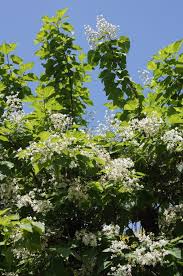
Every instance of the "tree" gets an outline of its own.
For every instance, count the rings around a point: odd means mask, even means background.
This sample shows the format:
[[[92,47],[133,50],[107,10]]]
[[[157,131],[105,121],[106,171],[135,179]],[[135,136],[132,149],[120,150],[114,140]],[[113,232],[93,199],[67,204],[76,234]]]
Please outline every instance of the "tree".
[[[182,104],[183,72],[183,54],[181,50],[183,40],[176,41],[153,56],[147,67],[152,73],[152,77],[146,79],[145,85],[136,84],[131,78],[126,65],[126,57],[130,47],[129,38],[122,36],[118,38],[117,33],[119,28],[109,23],[101,16],[97,17],[97,30],[93,30],[89,25],[85,27],[91,49],[86,56],[80,47],[75,45],[72,26],[68,23],[65,9],[57,12],[55,17],[43,17],[43,25],[35,41],[41,46],[36,53],[42,61],[43,73],[38,77],[31,71],[33,63],[24,64],[21,58],[13,54],[16,44],[1,44],[0,49],[0,91],[1,95],[0,146],[1,155],[0,162],[0,190],[1,204],[0,223],[1,239],[0,243],[1,275],[116,275],[182,275],[182,218],[183,204],[182,200],[183,144],[183,132],[182,128],[183,114]],[[84,117],[87,107],[92,104],[89,91],[84,85],[89,79],[88,73],[97,66],[100,70],[99,77],[103,84],[108,101],[106,105],[109,110],[115,110],[112,116],[107,118],[107,122],[99,126],[93,133]],[[23,109],[23,103],[31,104],[33,110],[26,114]],[[36,92],[30,90],[29,81],[37,83]]]

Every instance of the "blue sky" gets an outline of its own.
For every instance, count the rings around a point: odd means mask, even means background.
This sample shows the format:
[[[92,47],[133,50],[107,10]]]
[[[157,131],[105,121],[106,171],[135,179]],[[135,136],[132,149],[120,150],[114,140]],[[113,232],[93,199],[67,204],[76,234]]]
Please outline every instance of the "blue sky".
[[[89,24],[95,27],[96,15],[103,14],[107,20],[116,25],[120,25],[120,35],[124,35],[129,36],[131,43],[131,50],[128,59],[128,68],[134,80],[138,81],[137,69],[144,69],[147,62],[153,54],[161,48],[176,40],[183,38],[183,21],[182,17],[183,5],[183,0],[105,0],[25,0],[1,0],[0,33],[0,42],[16,42],[18,46],[17,52],[26,62],[31,61],[38,62],[34,55],[35,47],[33,41],[41,25],[41,17],[44,15],[54,15],[57,9],[68,7],[69,9],[70,22],[74,25],[78,43],[87,51],[88,47],[83,28],[84,24]],[[92,91],[92,97],[95,102],[97,110],[101,110],[99,106],[103,100],[102,92],[102,88],[95,75],[93,82],[90,86]],[[35,64],[35,72],[40,73],[40,67]]]

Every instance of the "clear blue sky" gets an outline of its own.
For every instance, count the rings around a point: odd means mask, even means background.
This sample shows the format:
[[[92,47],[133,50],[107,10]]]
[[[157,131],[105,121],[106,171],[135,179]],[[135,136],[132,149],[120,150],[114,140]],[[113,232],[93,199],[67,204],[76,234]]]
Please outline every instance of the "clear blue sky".
[[[114,24],[120,25],[120,35],[126,35],[130,37],[131,41],[131,50],[128,59],[128,68],[133,78],[138,81],[137,69],[144,69],[147,62],[154,53],[161,48],[176,40],[183,38],[183,0],[15,0],[1,0],[0,27],[0,42],[16,42],[18,46],[17,53],[24,58],[25,62],[32,61],[37,62],[33,55],[35,48],[33,41],[41,25],[41,17],[44,15],[54,15],[57,9],[68,7],[69,11],[70,21],[74,25],[77,38],[77,41],[86,51],[88,48],[83,29],[84,24],[89,24],[95,26],[96,19],[96,15],[103,14],[107,20]],[[95,100],[96,104],[96,109],[99,109],[99,105],[103,100],[101,87],[94,76],[94,82],[90,86],[92,89],[92,96]],[[38,74],[41,67],[35,65],[35,70]]]

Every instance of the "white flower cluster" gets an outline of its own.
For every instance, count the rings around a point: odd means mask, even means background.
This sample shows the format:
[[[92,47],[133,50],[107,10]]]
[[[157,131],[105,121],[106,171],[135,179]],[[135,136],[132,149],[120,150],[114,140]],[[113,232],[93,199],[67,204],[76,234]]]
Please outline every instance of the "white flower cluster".
[[[100,121],[97,122],[98,124],[94,131],[92,132],[96,135],[105,136],[107,132],[111,132],[117,134],[117,132],[119,128],[121,122],[116,118],[115,117],[115,113],[108,110],[105,111],[104,120],[100,122]]]
[[[181,172],[183,171],[183,162],[182,161],[176,165],[176,167],[180,173]]]
[[[79,149],[81,154],[87,157],[92,158],[96,157],[100,159],[105,163],[109,162],[110,160],[110,156],[108,152],[102,147],[98,145],[97,145],[94,143],[88,143],[87,145],[87,149],[86,147],[84,148],[81,146],[77,146],[76,149]]]
[[[111,273],[107,274],[109,275],[118,276],[132,276],[132,266],[130,264],[122,265],[118,264],[118,266],[116,267],[111,267]]]
[[[139,75],[141,80],[142,80],[143,84],[146,85],[150,84],[152,78],[149,71],[147,70],[138,70]]]
[[[166,131],[164,135],[161,138],[163,142],[167,145],[167,150],[173,151],[175,149],[180,145],[182,145],[183,148],[183,132],[178,130],[176,127],[175,129],[173,129]]]
[[[119,26],[114,25],[108,22],[103,16],[104,15],[101,15],[97,16],[96,30],[94,30],[91,26],[87,25],[84,26],[85,30],[85,33],[87,37],[87,39],[91,49],[95,49],[96,48],[99,41],[103,42],[107,40],[112,40],[117,39],[117,33],[119,29]]]
[[[137,234],[137,236],[140,242],[140,246],[133,252],[132,256],[133,256],[131,261],[133,266],[134,265],[138,264],[142,266],[148,265],[146,266],[154,266],[159,263],[162,264],[164,261],[164,257],[169,254],[167,250],[164,248],[168,243],[168,241],[164,239],[160,239],[156,241],[153,240],[151,235],[139,234]]]
[[[50,115],[51,122],[55,130],[61,132],[65,130],[71,126],[72,124],[72,118],[71,118],[64,114],[59,113],[55,113]]]
[[[86,231],[88,230],[83,229],[79,231],[76,231],[75,235],[77,240],[81,240],[84,245],[87,246],[96,247],[97,245],[97,239],[98,239],[96,235],[91,232]]]
[[[161,117],[160,119],[154,111],[151,115],[140,120],[138,119],[133,119],[130,121],[128,126],[123,126],[118,128],[118,136],[121,137],[121,138],[123,142],[127,141],[131,141],[134,145],[139,146],[141,146],[140,145],[136,138],[135,139],[136,133],[137,132],[138,132],[145,135],[147,137],[153,137],[159,133],[160,129],[163,124],[163,121]]]
[[[80,154],[92,159],[95,159],[98,165],[102,166],[110,160],[110,156],[108,152],[101,146],[95,144],[88,141],[88,144],[84,145],[74,144],[77,140],[74,136],[68,136],[64,133],[61,135],[55,133],[49,136],[46,141],[33,142],[27,147],[23,150],[20,148],[18,151],[17,156],[24,159],[29,160],[29,159],[33,162],[39,162],[41,165],[48,161],[51,161],[54,155],[57,154],[61,156],[63,155],[65,150],[69,150],[68,154],[71,159],[68,167],[72,169],[78,167],[77,158],[78,151]]]
[[[14,94],[13,96],[13,94],[9,96],[6,96],[6,103],[9,109],[11,109],[11,111],[16,111],[22,109],[22,103],[20,99],[18,97],[18,93]]]
[[[88,199],[88,195],[85,186],[84,188],[79,178],[78,178],[74,180],[72,184],[68,189],[68,193],[67,198],[71,201],[77,202],[80,203],[87,200]]]
[[[102,233],[106,236],[118,236],[120,232],[120,227],[121,226],[112,224],[108,225],[104,224],[102,229]]]
[[[128,263],[127,265],[123,265],[119,264],[119,265],[115,267],[111,267],[111,272],[107,275],[114,275],[119,276],[117,275],[131,276],[132,274],[132,267],[137,267],[135,266],[140,265],[140,267],[147,266],[154,266],[157,264],[161,264],[165,262],[167,262],[163,259],[169,254],[169,252],[166,248],[166,247],[169,242],[168,240],[162,239],[157,240],[153,240],[153,234],[147,235],[143,233],[139,233],[135,235],[139,239],[140,244],[135,250],[131,252],[129,256],[127,255],[129,254],[126,255],[128,259]],[[112,252],[111,258],[117,257],[124,253],[123,250],[126,249],[130,250],[131,248],[123,241],[113,241],[110,247],[106,250],[103,251],[106,252]]]
[[[113,253],[111,257],[112,258],[116,257],[116,255],[121,255],[121,254],[124,249],[128,249],[129,248],[127,244],[123,241],[119,241],[116,240],[112,241],[112,242],[111,246],[110,246],[108,251]]]
[[[182,222],[183,220],[183,204],[177,204],[179,205],[172,206],[165,210],[163,214],[165,219],[165,227],[166,227],[172,224],[176,223],[176,221],[180,219]]]
[[[51,209],[52,207],[52,206],[51,202],[47,199],[36,199],[34,190],[29,192],[29,193],[22,196],[21,195],[17,195],[17,204],[16,204],[18,208],[21,208],[25,206],[25,207],[30,206],[32,207],[33,211],[39,213],[43,213]]]
[[[12,272],[1,272],[2,274],[0,275],[5,276],[20,276],[16,273]]]
[[[13,255],[18,259],[22,261],[24,260],[24,261],[31,258],[35,258],[37,255],[36,253],[31,252],[27,249],[23,248],[17,249],[19,248],[15,248],[14,250],[13,248]]]
[[[135,174],[135,170],[131,168],[135,167],[134,166],[134,162],[129,158],[116,158],[118,159],[111,160],[105,167],[106,172],[106,176],[108,180],[112,180],[118,182],[122,182],[125,187],[131,189],[135,188],[138,189],[143,187],[138,183],[138,179],[134,176]]]
[[[146,136],[150,137],[156,135],[159,131],[160,128],[163,123],[163,120],[156,115],[156,113],[153,113],[151,117],[147,117],[140,120],[136,119],[133,119],[130,124],[133,130],[143,131],[144,132]]]
[[[54,135],[50,135],[48,139],[45,141],[36,142],[32,142],[24,151],[23,149],[24,154],[23,158],[28,159],[26,160],[30,159],[32,161],[36,161],[42,164],[43,163],[52,159],[52,158],[55,153],[60,154],[62,154],[63,150],[68,149],[69,146],[72,145],[72,144],[75,139],[74,137],[70,137],[62,136],[62,137],[56,134],[52,134]],[[22,151],[22,149],[20,149],[19,148],[17,156],[21,155]]]
[[[11,95],[7,96],[6,97],[6,103],[7,107],[5,109],[4,113],[2,117],[11,121],[12,123],[19,124],[22,120],[25,115],[25,113],[24,113],[21,99],[19,99],[18,94],[18,93],[14,94]]]
[[[119,131],[120,138],[121,137],[123,142],[131,140],[132,140],[134,144],[135,140],[136,139],[132,139],[135,135],[135,133],[133,128],[130,124],[130,126],[126,126],[121,128],[117,131]]]

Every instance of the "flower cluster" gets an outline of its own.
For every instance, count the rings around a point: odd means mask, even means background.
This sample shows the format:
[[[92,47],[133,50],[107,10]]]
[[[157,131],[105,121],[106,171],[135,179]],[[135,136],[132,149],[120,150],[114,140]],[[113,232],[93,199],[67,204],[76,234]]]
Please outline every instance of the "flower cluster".
[[[117,33],[119,29],[119,26],[114,25],[108,22],[103,16],[104,15],[101,15],[97,16],[96,30],[94,30],[91,26],[87,25],[85,27],[85,33],[87,37],[88,42],[92,50],[96,48],[99,41],[103,42],[107,40],[113,40],[117,38]]]
[[[36,161],[42,164],[52,159],[54,154],[56,153],[58,154],[62,154],[63,150],[68,149],[68,147],[72,144],[75,139],[74,137],[70,137],[62,136],[62,137],[56,134],[52,134],[54,135],[50,135],[48,139],[44,141],[36,142],[32,142],[24,151],[20,148],[17,155],[22,157],[23,158],[28,160],[29,158],[32,162]]]
[[[132,268],[138,266],[142,267],[147,266],[154,266],[166,262],[165,258],[169,253],[169,252],[166,248],[167,244],[168,246],[169,241],[164,239],[159,238],[158,240],[154,240],[152,234],[148,235],[146,235],[142,233],[136,233],[136,236],[139,241],[139,245],[133,250],[130,246],[123,241],[118,241],[116,240],[112,241],[111,246],[107,249],[103,251],[106,252],[110,252],[112,253],[111,258],[112,259],[121,257],[126,259],[128,262],[128,264],[118,264],[118,265],[114,267],[112,265],[111,270],[108,274],[109,275],[124,275],[128,276],[132,275]],[[125,251],[123,250],[128,250],[128,255],[127,253],[125,257]]]
[[[140,78],[142,81],[144,85],[148,85],[151,81],[152,77],[150,76],[150,72],[147,70],[138,70],[138,71]]]
[[[20,98],[19,100],[18,93],[14,94],[13,96],[13,94],[9,96],[6,96],[6,103],[8,107],[11,111],[15,111],[23,109],[22,108],[22,102]]]
[[[72,124],[72,118],[71,118],[64,114],[58,113],[54,113],[50,115],[50,119],[53,126],[54,130],[61,132],[65,130],[71,126]]]
[[[87,200],[88,199],[88,195],[86,189],[82,184],[79,178],[75,179],[68,189],[68,193],[67,198],[71,201],[77,202],[80,203]]]
[[[105,111],[104,119],[103,121],[99,121],[97,122],[98,124],[93,132],[93,134],[103,136],[105,136],[107,132],[111,132],[116,134],[114,135],[116,135],[121,123],[116,117],[115,119],[115,113],[107,110],[108,111]]]
[[[164,239],[160,239],[155,241],[153,240],[153,236],[149,235],[141,234],[137,234],[140,244],[140,246],[136,248],[132,255],[132,259],[131,261],[133,265],[139,264],[141,266],[154,266],[159,263],[161,263],[160,264],[164,262],[164,257],[170,253],[165,249],[165,247],[168,243],[168,241]]]
[[[91,232],[86,231],[88,230],[83,229],[79,231],[76,231],[75,235],[77,240],[81,240],[84,245],[87,246],[96,247],[97,245],[97,236]]]
[[[164,224],[166,225],[166,229],[169,225],[175,224],[177,220],[179,220],[183,221],[183,204],[177,204],[179,205],[172,206],[166,209],[163,214],[164,218]]]
[[[151,115],[140,120],[138,119],[133,119],[130,121],[128,126],[123,126],[118,128],[118,136],[120,136],[122,141],[125,142],[125,141],[129,141],[136,146],[138,146],[140,145],[136,138],[135,139],[136,133],[136,132],[146,136],[147,137],[153,137],[159,133],[161,126],[163,126],[163,121],[161,117],[160,119],[154,111]]]
[[[6,96],[6,107],[3,114],[2,118],[9,120],[13,123],[18,124],[20,123],[25,115],[25,113],[24,113],[21,99],[17,96],[19,96],[17,92],[16,94],[12,94],[8,96]]]
[[[104,224],[102,230],[103,235],[108,236],[118,236],[120,232],[120,227],[121,226],[112,224],[108,225]]]
[[[26,207],[27,206],[31,206],[34,212],[39,213],[43,213],[51,209],[52,208],[52,204],[51,204],[50,200],[46,199],[36,199],[36,196],[34,191],[30,191],[29,193],[22,196],[21,195],[17,195],[17,204],[16,204],[18,208]]]
[[[97,157],[98,158],[105,163],[109,162],[110,158],[110,156],[108,152],[102,147],[99,145],[94,144],[96,143],[89,143],[88,142],[87,147],[79,146],[76,147],[76,149],[79,149],[81,154],[89,158]]]
[[[146,136],[151,137],[157,134],[158,133],[160,128],[163,123],[163,121],[162,119],[158,117],[156,113],[154,113],[149,117],[147,117],[140,120],[136,119],[131,120],[130,124],[133,130],[136,130],[140,132],[144,132]]]
[[[183,132],[179,131],[176,127],[175,129],[173,129],[166,131],[164,135],[161,138],[163,142],[167,145],[167,150],[173,151],[175,149],[180,145],[182,145],[183,147]]]
[[[123,241],[119,241],[116,240],[112,241],[112,242],[111,246],[110,246],[108,251],[113,253],[111,257],[112,258],[116,257],[116,256],[121,254],[124,249],[128,249],[129,248],[127,244]]]
[[[120,276],[132,276],[132,266],[130,264],[122,265],[118,264],[117,267],[111,267],[111,272],[107,275]]]
[[[135,176],[135,170],[131,168],[135,167],[134,166],[134,162],[129,158],[118,158],[113,160],[111,160],[105,167],[106,173],[106,177],[109,181],[110,180],[117,182],[122,182],[125,187],[131,189],[135,188],[137,189],[143,187],[138,183],[138,179]]]

